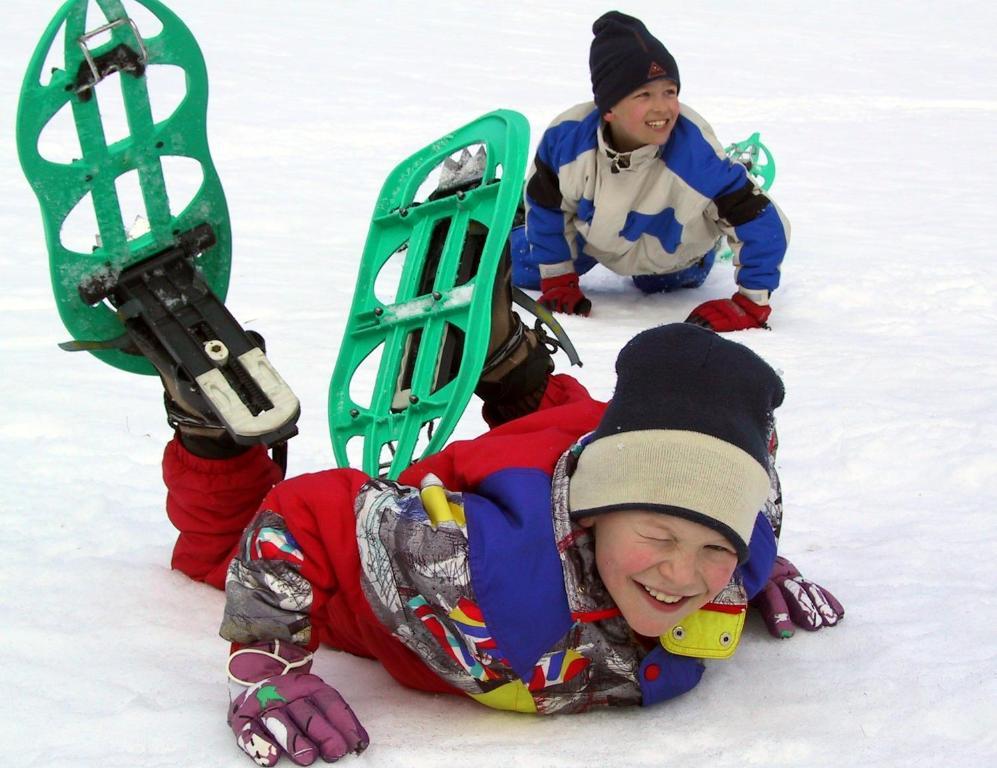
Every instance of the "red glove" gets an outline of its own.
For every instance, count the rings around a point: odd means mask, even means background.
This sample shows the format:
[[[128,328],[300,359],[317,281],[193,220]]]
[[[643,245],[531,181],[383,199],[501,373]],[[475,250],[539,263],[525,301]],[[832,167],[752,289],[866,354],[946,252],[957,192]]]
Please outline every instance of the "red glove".
[[[588,316],[591,309],[591,303],[580,290],[578,275],[572,272],[548,278],[541,278],[541,289],[542,293],[537,302],[554,312]]]
[[[755,328],[767,328],[766,322],[771,312],[771,306],[757,304],[741,293],[735,293],[731,299],[721,299],[708,301],[695,308],[690,314],[686,321],[698,325],[720,332],[734,331]]]

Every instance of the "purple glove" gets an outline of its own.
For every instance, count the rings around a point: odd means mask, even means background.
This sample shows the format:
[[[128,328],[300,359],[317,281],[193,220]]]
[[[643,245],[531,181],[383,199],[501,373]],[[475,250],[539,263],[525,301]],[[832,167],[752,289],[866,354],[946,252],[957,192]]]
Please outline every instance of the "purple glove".
[[[768,581],[762,590],[751,601],[751,605],[760,612],[771,634],[779,639],[792,637],[797,626],[811,632],[826,626],[835,626],[844,616],[844,608],[829,591],[817,584],[802,577],[796,567],[786,558],[779,556],[775,562]]]
[[[369,745],[368,735],[340,694],[317,676],[307,672],[312,656],[294,644],[276,641],[244,647],[234,652],[228,661],[233,696],[229,709],[228,722],[236,736],[237,744],[260,766],[273,766],[285,752],[296,765],[309,766],[319,757],[328,762],[336,761],[348,752],[360,753]]]

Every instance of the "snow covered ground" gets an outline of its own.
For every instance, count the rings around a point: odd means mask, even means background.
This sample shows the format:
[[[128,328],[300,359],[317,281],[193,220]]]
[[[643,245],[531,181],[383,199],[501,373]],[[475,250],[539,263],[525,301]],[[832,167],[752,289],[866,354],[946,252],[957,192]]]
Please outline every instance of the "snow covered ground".
[[[736,336],[782,370],[789,394],[779,416],[786,517],[782,548],[810,575],[833,589],[849,612],[839,628],[778,643],[752,623],[735,660],[714,664],[693,694],[657,708],[544,719],[491,712],[468,702],[403,691],[375,663],[324,650],[315,668],[346,695],[373,738],[368,753],[344,761],[370,766],[509,765],[550,766],[916,766],[997,764],[997,600],[993,593],[997,555],[997,361],[997,268],[992,253],[997,237],[997,56],[988,30],[997,27],[994,5],[974,2],[690,3],[631,0],[625,7],[665,41],[681,66],[683,99],[707,117],[725,143],[759,130],[779,162],[774,195],[793,223],[793,239],[774,304],[773,329]],[[173,532],[164,514],[159,459],[167,437],[157,383],[56,348],[67,337],[53,305],[38,206],[18,166],[13,136],[17,94],[27,59],[58,3],[41,0],[5,0],[5,49],[0,66],[0,233],[0,348],[3,354],[0,478],[6,551],[0,562],[0,646],[7,713],[1,718],[6,763],[13,766],[245,766],[225,723],[224,644],[216,635],[224,597],[169,570]],[[589,97],[587,59],[591,21],[610,7],[603,3],[369,2],[171,0],[201,42],[212,82],[208,132],[232,213],[236,249],[229,305],[241,322],[266,334],[274,363],[303,400],[302,434],[292,442],[291,473],[324,468],[332,461],[325,419],[326,391],[372,206],[384,177],[399,160],[439,136],[498,106],[522,111],[531,121],[534,143],[555,113]],[[644,326],[681,319],[700,301],[731,294],[730,265],[718,265],[705,286],[688,294],[644,297],[616,275],[592,273],[582,281],[595,307],[591,318],[564,321],[587,365],[577,375],[596,395],[610,396],[614,351]],[[470,413],[458,434],[472,436],[482,423]]]

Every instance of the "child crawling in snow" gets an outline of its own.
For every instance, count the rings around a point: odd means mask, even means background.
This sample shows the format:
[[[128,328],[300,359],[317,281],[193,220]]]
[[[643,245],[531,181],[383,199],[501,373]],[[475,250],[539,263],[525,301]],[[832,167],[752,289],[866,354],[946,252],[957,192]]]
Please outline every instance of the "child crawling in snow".
[[[677,62],[664,45],[638,19],[612,10],[595,21],[589,59],[593,100],[577,105],[556,116],[541,138],[525,191],[526,227],[512,232],[515,285],[541,291],[539,302],[560,313],[588,315],[593,304],[583,293],[579,278],[599,263],[617,274],[630,276],[635,286],[646,294],[701,287],[715,263],[715,246],[725,235],[734,249],[737,291],[729,298],[707,300],[694,309],[687,320],[723,332],[765,327],[771,312],[770,297],[779,285],[781,267],[790,236],[789,222],[778,207],[754,182],[742,165],[729,161],[708,122],[678,98],[681,84]]]

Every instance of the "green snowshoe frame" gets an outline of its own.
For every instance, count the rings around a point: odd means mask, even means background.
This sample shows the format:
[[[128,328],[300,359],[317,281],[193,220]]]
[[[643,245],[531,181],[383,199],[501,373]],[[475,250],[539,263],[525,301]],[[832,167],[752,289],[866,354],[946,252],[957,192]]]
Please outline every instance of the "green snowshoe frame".
[[[356,437],[362,439],[362,468],[369,474],[394,478],[415,460],[441,449],[456,425],[476,387],[487,352],[490,333],[493,283],[522,193],[529,141],[529,124],[520,113],[498,109],[423,148],[394,169],[383,186],[372,219],[344,337],[330,385],[329,420],[335,459],[340,466],[350,466],[346,444]],[[479,184],[448,193],[439,191],[418,203],[415,196],[432,172],[451,156],[475,144],[485,146],[485,169]],[[361,365],[381,348],[373,394],[367,405],[351,397],[350,384]],[[378,275],[392,257],[405,256],[393,300],[382,300],[374,292]],[[359,382],[355,390],[367,389],[366,382]],[[439,375],[445,369],[456,374]],[[478,262],[467,264],[470,255]]]
[[[749,174],[761,188],[764,192],[771,188],[775,178],[776,168],[774,159],[770,151],[760,140],[760,133],[755,132],[749,138],[725,147],[724,152],[731,159],[740,163],[745,166]]]
[[[157,0],[135,0],[158,19],[163,29],[147,39],[117,0],[95,0],[108,23],[86,30],[88,0],[68,0],[53,17],[31,59],[21,90],[17,120],[17,144],[21,165],[39,200],[49,254],[52,285],[62,322],[81,347],[115,367],[136,373],[155,374],[155,369],[143,356],[121,352],[123,325],[113,308],[102,302],[89,304],[80,293],[98,294],[101,283],[113,283],[122,270],[175,245],[178,236],[206,223],[211,227],[216,243],[194,259],[202,277],[222,302],[227,292],[231,257],[231,234],[224,194],[209,154],[206,131],[207,75],[203,57],[193,35],[180,19]],[[154,122],[145,72],[148,66],[180,66],[186,78],[186,94],[175,111],[164,120]],[[79,138],[81,156],[68,163],[55,163],[39,154],[39,139],[46,126],[63,108],[70,108]],[[167,195],[162,160],[166,155],[190,158],[199,162],[204,181],[182,211],[173,210]],[[90,254],[68,249],[60,236],[67,217],[89,194],[92,202],[100,237]],[[150,232],[129,240],[115,183],[120,176],[137,171]],[[108,146],[100,110],[101,92],[113,84],[106,78],[116,71],[130,134]],[[42,84],[44,65],[60,31],[64,29],[64,66],[53,70],[48,84]]]
[[[745,140],[733,143],[723,149],[727,157],[744,165],[749,175],[763,191],[768,191],[774,182],[776,170],[775,160],[768,148],[761,142],[759,132],[755,132]],[[718,261],[732,261],[733,253],[727,242],[726,238],[721,237],[716,248]]]

